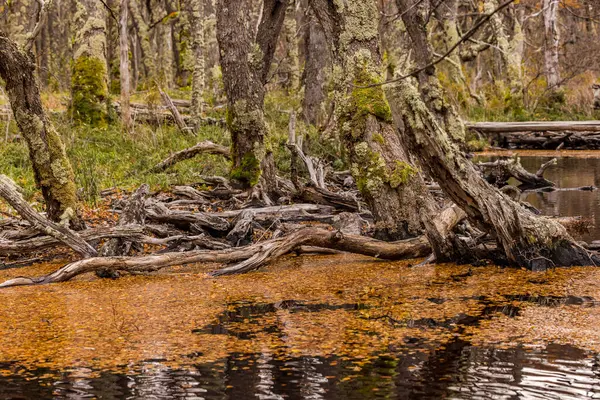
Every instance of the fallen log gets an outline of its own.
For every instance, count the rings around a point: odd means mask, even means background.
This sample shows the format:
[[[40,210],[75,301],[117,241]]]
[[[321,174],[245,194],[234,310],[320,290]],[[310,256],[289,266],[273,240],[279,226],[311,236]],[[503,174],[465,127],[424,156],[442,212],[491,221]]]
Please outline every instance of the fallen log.
[[[431,250],[427,240],[423,237],[394,242],[385,242],[362,236],[342,234],[338,232],[317,228],[306,228],[284,237],[245,247],[220,250],[202,250],[135,257],[95,257],[71,263],[50,274],[38,278],[18,277],[0,284],[0,288],[19,286],[48,284],[67,281],[76,276],[105,268],[113,270],[135,273],[156,271],[165,267],[195,263],[239,263],[213,272],[213,276],[241,273],[256,269],[277,258],[303,246],[312,246],[344,251],[389,260],[398,260],[422,257],[428,255]]]
[[[23,198],[18,188],[11,179],[4,175],[0,175],[0,197],[4,198],[6,202],[36,229],[53,237],[66,245],[85,258],[97,256],[97,251],[77,234],[66,227],[55,223],[44,217],[32,208]]]
[[[3,257],[14,255],[22,255],[48,249],[63,244],[60,240],[50,236],[39,236],[23,240],[16,241],[0,240],[0,256]],[[146,237],[143,233],[143,227],[138,225],[128,225],[126,226],[94,228],[79,232],[79,236],[87,242],[96,240],[118,238],[138,242],[145,241]]]
[[[600,149],[600,132],[592,131],[575,132],[573,131],[551,132],[532,132],[526,131],[524,132],[486,132],[482,133],[488,140],[492,146],[503,148],[534,149],[553,149],[557,150],[562,149]]]
[[[466,129],[471,129],[480,132],[560,132],[564,131],[579,132],[600,132],[600,121],[530,121],[526,122],[489,122],[465,123]]]
[[[219,154],[229,158],[230,156],[230,151],[228,147],[216,144],[210,141],[203,141],[189,148],[177,152],[153,167],[150,171],[155,173],[162,172],[179,162],[192,158],[202,153],[215,154]]]

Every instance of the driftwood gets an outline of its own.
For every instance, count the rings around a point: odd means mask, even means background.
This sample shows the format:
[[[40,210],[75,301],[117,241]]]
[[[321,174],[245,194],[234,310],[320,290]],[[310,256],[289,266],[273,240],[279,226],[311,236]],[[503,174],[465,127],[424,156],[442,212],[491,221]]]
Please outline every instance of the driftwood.
[[[229,232],[226,238],[234,247],[244,246],[249,244],[252,242],[253,226],[253,221],[256,214],[252,209],[248,209],[250,210],[245,210],[241,213],[240,213],[235,222],[234,228]]]
[[[135,224],[144,226],[146,213],[144,205],[145,199],[149,192],[149,187],[147,184],[143,184],[131,195],[119,218],[118,226],[123,226]],[[100,255],[105,257],[108,256],[127,255],[134,244],[131,240],[125,240],[121,238],[113,238],[105,243],[100,250]]]
[[[97,251],[77,234],[66,227],[55,223],[44,217],[32,208],[23,198],[17,187],[11,179],[3,175],[0,175],[0,196],[25,219],[36,229],[54,238],[63,243],[85,258],[94,257],[97,255]]]
[[[192,158],[199,154],[205,153],[212,154],[219,154],[229,158],[230,154],[229,148],[214,143],[210,141],[203,141],[191,147],[175,153],[166,159],[154,166],[150,171],[156,173],[165,171],[165,170],[179,162]]]
[[[160,95],[164,104],[172,115],[175,122],[179,129],[183,133],[190,133],[190,129],[184,120],[168,94],[161,90],[159,90]]]
[[[487,181],[499,187],[506,186],[509,178],[513,177],[529,188],[555,187],[555,183],[545,179],[543,175],[548,167],[556,165],[558,159],[553,159],[543,164],[535,174],[529,172],[522,167],[519,156],[508,159],[502,159],[491,162],[486,162],[478,163],[477,166],[483,171]]]
[[[203,228],[211,229],[212,231],[223,232],[229,231],[230,225],[226,219],[214,215],[214,213],[209,213],[199,212],[195,213],[177,210],[171,210],[159,203],[155,203],[151,209],[147,209],[147,218],[151,221],[172,224],[176,226],[184,226],[188,231],[191,224]]]
[[[317,228],[305,228],[283,238],[275,239],[245,247],[213,251],[209,250],[201,250],[135,257],[99,257],[86,259],[69,264],[50,274],[37,278],[18,277],[0,284],[0,288],[16,286],[35,285],[68,281],[75,276],[105,268],[134,273],[155,271],[166,267],[194,263],[238,263],[238,264],[215,271],[213,276],[241,273],[256,269],[277,258],[303,246],[312,246],[350,252],[388,260],[396,260],[422,257],[430,253],[431,249],[426,239],[422,237],[396,242],[385,242],[361,236],[349,235]]]
[[[59,240],[50,236],[39,236],[23,240],[16,241],[0,240],[0,256],[23,255],[55,247],[64,243]],[[81,238],[87,242],[103,239],[112,238],[121,238],[138,242],[145,241],[146,237],[143,233],[143,227],[136,225],[128,225],[111,228],[104,227],[88,229],[77,233]]]

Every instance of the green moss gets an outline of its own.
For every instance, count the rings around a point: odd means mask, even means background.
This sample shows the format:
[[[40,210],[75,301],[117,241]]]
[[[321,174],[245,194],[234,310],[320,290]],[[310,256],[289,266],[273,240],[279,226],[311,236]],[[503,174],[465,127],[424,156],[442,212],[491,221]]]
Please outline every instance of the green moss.
[[[386,144],[385,143],[385,139],[382,134],[377,133],[373,135],[373,140],[378,143],[382,145]]]
[[[246,153],[243,157],[241,163],[238,167],[234,167],[231,171],[230,176],[233,179],[241,182],[251,187],[256,185],[260,178],[262,170],[261,169],[260,163],[256,156],[252,153]]]
[[[389,179],[388,169],[385,161],[380,154],[371,150],[366,142],[361,142],[354,146],[355,158],[356,162],[352,164],[351,170],[352,174],[355,179],[358,188],[361,193],[375,195],[380,189],[382,185],[386,183]]]
[[[374,84],[382,83],[378,78],[370,74],[365,66],[356,77],[354,84],[355,86],[351,94],[351,104],[350,108],[354,113],[354,118],[364,118],[369,115],[373,115],[380,120],[390,123],[392,122],[392,117],[391,110],[387,101],[382,86],[364,87]]]
[[[410,179],[418,173],[418,170],[409,164],[405,162],[400,161],[396,161],[396,165],[393,171],[390,175],[389,180],[390,185],[392,188],[396,188],[409,182]]]
[[[95,125],[105,125],[107,116],[106,103],[108,95],[108,91],[106,79],[106,66],[102,60],[93,57],[81,56],[74,61],[72,73],[72,96],[71,113],[74,120],[83,123]]]

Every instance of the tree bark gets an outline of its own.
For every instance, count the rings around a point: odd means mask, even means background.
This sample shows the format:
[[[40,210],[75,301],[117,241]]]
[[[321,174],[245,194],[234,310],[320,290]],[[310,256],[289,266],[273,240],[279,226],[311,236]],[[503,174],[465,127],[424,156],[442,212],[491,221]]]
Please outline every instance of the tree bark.
[[[559,59],[560,32],[558,25],[558,16],[559,0],[543,0],[543,11],[545,35],[544,57],[545,61],[545,71],[548,89],[552,92],[558,91],[561,83]]]
[[[387,87],[387,94],[390,99],[395,122],[405,127],[406,142],[410,151],[418,160],[423,169],[436,180],[442,189],[467,215],[470,220],[485,231],[495,236],[499,246],[504,252],[508,261],[514,265],[526,267],[533,270],[544,270],[552,266],[595,265],[600,259],[592,255],[574,241],[563,226],[557,222],[544,217],[538,217],[487,183],[470,162],[449,139],[448,135],[439,125],[424,103],[417,89],[407,80],[403,80]]]
[[[251,0],[235,0],[227,1],[221,0],[217,8],[217,30],[224,84],[228,102],[227,121],[232,138],[232,164],[231,177],[246,187],[253,187],[258,183],[264,172],[274,171],[274,163],[267,144],[268,138],[268,127],[265,120],[263,110],[265,91],[264,86],[274,54],[279,34],[282,28],[288,0],[264,0],[263,10],[257,31],[255,31],[250,11]],[[268,176],[265,172],[266,186],[274,189],[276,184],[273,176]]]
[[[121,0],[120,7],[119,35],[120,51],[120,75],[121,107],[121,121],[123,129],[127,132],[130,132],[132,128],[132,124],[130,102],[131,83],[129,65],[128,16],[128,8],[129,0]]]
[[[192,32],[192,48],[194,63],[192,81],[191,114],[196,122],[196,129],[200,126],[204,104],[203,96],[205,88],[205,72],[206,64],[205,60],[204,15],[204,0],[188,0],[190,9],[190,20]]]
[[[307,123],[317,127],[323,124],[325,115],[323,108],[323,104],[326,97],[325,89],[326,79],[331,66],[331,57],[322,28],[313,13],[310,13],[305,35],[305,66],[303,75],[304,85],[303,114],[304,119]]]
[[[388,240],[397,240],[418,235],[422,232],[421,212],[433,212],[433,204],[419,172],[411,163],[399,138],[398,132],[392,123],[391,111],[381,86],[361,88],[366,85],[382,82],[378,27],[378,12],[375,3],[356,0],[346,1],[344,8],[324,0],[310,0],[311,7],[322,25],[328,42],[332,50],[334,67],[338,71],[335,80],[335,99],[339,133],[346,152],[345,156],[357,185],[374,216],[376,223],[376,238]]]
[[[61,138],[50,122],[43,108],[38,87],[32,55],[21,52],[15,43],[0,34],[0,75],[6,84],[6,89],[16,121],[23,136],[27,143],[37,185],[41,189],[46,205],[48,216],[53,221],[64,221],[77,230],[82,229],[84,225],[78,214],[78,205],[73,171],[65,151]]]
[[[418,74],[419,88],[427,105],[454,140],[458,143],[465,143],[465,128],[454,107],[447,101],[445,93],[437,77],[436,66],[431,66]],[[421,68],[431,64],[434,60],[433,50],[428,38],[427,24],[422,11],[415,2],[416,0],[396,0],[397,7],[401,14],[407,32],[411,39],[416,67]],[[446,30],[450,29],[449,25],[456,24],[455,16],[451,13],[443,23]],[[456,7],[456,2],[452,1],[447,4],[443,4],[439,7]],[[448,48],[455,43],[445,43]],[[465,84],[458,76],[457,80]],[[460,60],[454,61],[460,63]]]

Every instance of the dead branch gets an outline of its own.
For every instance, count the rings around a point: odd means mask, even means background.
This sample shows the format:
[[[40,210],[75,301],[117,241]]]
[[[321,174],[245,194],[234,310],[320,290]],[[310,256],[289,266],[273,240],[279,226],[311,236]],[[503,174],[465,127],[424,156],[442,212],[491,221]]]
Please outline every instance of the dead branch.
[[[155,173],[162,172],[179,162],[192,158],[199,154],[205,153],[212,154],[219,154],[229,158],[230,156],[230,152],[229,148],[214,143],[210,141],[203,141],[191,147],[175,153],[152,168],[151,171]]]
[[[510,159],[502,159],[491,162],[478,163],[477,166],[487,174],[486,179],[497,186],[501,187],[507,184],[508,178],[513,177],[525,185],[532,188],[549,187],[554,187],[555,183],[545,179],[543,175],[547,168],[557,163],[557,159],[553,159],[543,164],[535,174],[529,172],[522,167],[519,157],[517,156]]]
[[[168,94],[161,90],[159,90],[160,95],[164,104],[170,112],[174,118],[175,122],[182,133],[187,134],[191,133],[189,128],[171,99]]]
[[[97,251],[80,236],[66,227],[55,223],[47,219],[34,210],[23,198],[15,183],[11,179],[4,175],[0,175],[0,197],[4,198],[9,205],[13,208],[36,229],[58,240],[86,258],[97,256]]]
[[[317,228],[305,228],[288,236],[245,247],[220,250],[204,250],[170,253],[140,257],[95,257],[71,263],[48,275],[36,278],[20,277],[12,279],[0,284],[0,288],[18,286],[48,284],[67,281],[76,276],[103,268],[134,273],[154,271],[171,266],[195,263],[239,263],[214,272],[214,276],[242,273],[259,268],[269,262],[302,246],[313,246],[338,250],[389,260],[397,260],[423,257],[431,251],[428,241],[423,237],[396,242],[385,242],[361,236],[349,235]]]

